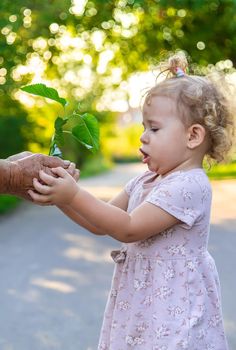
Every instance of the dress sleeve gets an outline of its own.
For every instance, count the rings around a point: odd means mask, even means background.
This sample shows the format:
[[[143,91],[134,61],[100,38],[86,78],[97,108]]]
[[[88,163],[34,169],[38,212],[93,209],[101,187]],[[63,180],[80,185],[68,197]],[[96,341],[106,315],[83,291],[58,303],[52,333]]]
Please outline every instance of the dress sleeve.
[[[159,207],[178,219],[183,222],[183,228],[190,229],[197,220],[202,216],[203,212],[202,195],[201,188],[198,183],[192,178],[188,176],[181,175],[177,177],[172,179],[164,180],[155,186],[155,187],[149,194],[146,199],[146,201]]]
[[[130,196],[130,195],[134,189],[136,185],[142,181],[146,177],[149,172],[147,171],[133,178],[129,181],[128,182],[125,186],[124,188],[128,195]]]
[[[130,196],[130,195],[134,188],[140,176],[136,176],[138,177],[135,177],[128,181],[128,182],[125,186],[125,188],[124,188],[128,195]]]

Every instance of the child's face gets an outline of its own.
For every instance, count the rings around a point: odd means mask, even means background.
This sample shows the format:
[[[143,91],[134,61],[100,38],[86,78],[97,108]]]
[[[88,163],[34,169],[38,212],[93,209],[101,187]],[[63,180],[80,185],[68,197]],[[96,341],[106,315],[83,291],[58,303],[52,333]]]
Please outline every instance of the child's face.
[[[187,159],[187,141],[188,137],[187,132],[187,128],[183,123],[177,113],[175,100],[167,97],[157,96],[153,96],[149,105],[145,102],[143,109],[143,119],[144,131],[140,139],[142,143],[141,151],[144,155],[143,162],[147,164],[150,170],[163,175],[173,170],[178,167],[179,168]]]

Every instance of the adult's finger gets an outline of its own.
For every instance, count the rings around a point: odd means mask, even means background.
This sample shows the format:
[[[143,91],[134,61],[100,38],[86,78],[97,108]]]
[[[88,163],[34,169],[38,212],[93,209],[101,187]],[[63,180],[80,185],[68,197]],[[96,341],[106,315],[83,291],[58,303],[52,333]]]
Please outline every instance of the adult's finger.
[[[46,167],[54,168],[59,167],[66,167],[66,168],[70,165],[70,161],[66,160],[63,160],[57,157],[49,156],[43,156],[42,164]]]
[[[73,177],[77,183],[78,179],[79,181],[80,174],[80,170],[79,169],[75,169],[75,173],[74,173]]]
[[[71,163],[67,169],[65,170],[73,177],[75,177],[76,171],[76,164],[75,163]]]

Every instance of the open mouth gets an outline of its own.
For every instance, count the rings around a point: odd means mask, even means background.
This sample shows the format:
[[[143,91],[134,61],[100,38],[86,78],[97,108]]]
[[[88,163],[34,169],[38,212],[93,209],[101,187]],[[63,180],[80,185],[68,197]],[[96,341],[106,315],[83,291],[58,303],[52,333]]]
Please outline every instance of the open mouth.
[[[142,150],[142,148],[139,149],[143,156],[142,162],[145,164],[148,163],[148,162],[150,158],[150,157],[147,153]]]

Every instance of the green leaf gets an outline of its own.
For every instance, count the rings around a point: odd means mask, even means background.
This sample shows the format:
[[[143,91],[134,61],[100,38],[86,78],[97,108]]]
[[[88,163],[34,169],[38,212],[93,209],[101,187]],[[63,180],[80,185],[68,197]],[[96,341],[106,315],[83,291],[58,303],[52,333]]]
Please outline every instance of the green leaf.
[[[67,123],[68,119],[66,116],[66,118],[57,117],[57,119],[56,119],[54,124],[55,130],[62,130],[63,126]]]
[[[21,90],[35,95],[48,98],[55,101],[59,103],[64,107],[67,103],[67,101],[59,96],[57,90],[53,88],[49,87],[48,88],[45,84],[41,84],[41,83],[39,84],[35,84],[26,86],[21,88]]]
[[[78,124],[74,127],[72,129],[72,133],[75,138],[88,149],[92,151],[93,153],[99,149],[99,127],[97,119],[92,115],[87,113],[86,113],[82,115],[77,114],[73,114],[73,116],[72,117],[77,119],[78,120]]]
[[[57,117],[54,124],[55,133],[52,140],[51,146],[51,148],[53,144],[55,144],[59,146],[63,146],[64,144],[63,126],[67,123],[68,119],[69,118],[64,118],[64,119],[60,117]]]
[[[58,117],[55,121],[54,125],[55,133],[53,136],[51,141],[49,155],[57,156],[62,157],[62,153],[59,147],[64,145],[64,143],[63,126],[67,123],[68,119],[69,118],[64,118]]]

